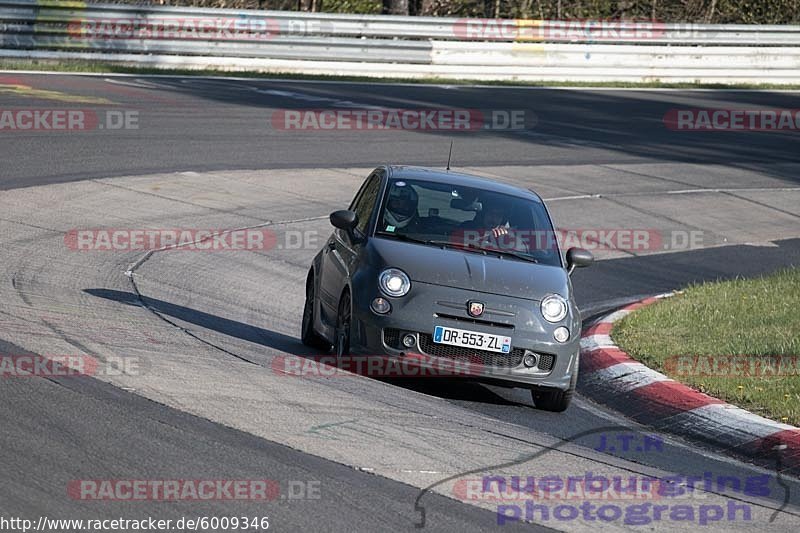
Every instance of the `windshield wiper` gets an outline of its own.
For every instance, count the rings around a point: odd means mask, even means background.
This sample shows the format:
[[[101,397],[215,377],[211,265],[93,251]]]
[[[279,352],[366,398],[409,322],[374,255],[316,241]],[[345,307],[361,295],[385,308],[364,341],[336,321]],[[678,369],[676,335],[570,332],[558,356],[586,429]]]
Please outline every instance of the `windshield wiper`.
[[[490,254],[496,254],[501,256],[505,256],[512,257],[525,261],[535,263],[540,263],[536,258],[520,252],[509,250],[497,249],[493,249],[481,247],[470,243],[467,247],[472,250],[479,251]]]
[[[389,237],[408,242],[411,242],[429,245],[453,247],[460,248],[463,247],[450,241],[421,239],[404,234],[381,232],[376,232],[377,235],[384,237]]]

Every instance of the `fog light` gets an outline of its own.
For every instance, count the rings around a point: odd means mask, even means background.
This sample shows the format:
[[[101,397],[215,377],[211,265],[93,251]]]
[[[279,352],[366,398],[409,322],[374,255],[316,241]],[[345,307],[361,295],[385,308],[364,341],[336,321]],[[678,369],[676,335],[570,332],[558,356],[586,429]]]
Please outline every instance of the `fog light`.
[[[554,331],[554,339],[560,343],[564,343],[568,340],[570,336],[570,332],[567,328],[562,326],[558,328]]]
[[[409,333],[409,334],[404,335],[402,342],[405,347],[410,348],[416,345],[416,339],[414,335]]]
[[[531,368],[536,366],[538,361],[537,355],[531,352],[526,352],[523,358],[523,363],[525,367]]]
[[[377,297],[371,302],[370,306],[373,311],[378,314],[388,314],[391,310],[391,306],[388,301],[381,297]]]

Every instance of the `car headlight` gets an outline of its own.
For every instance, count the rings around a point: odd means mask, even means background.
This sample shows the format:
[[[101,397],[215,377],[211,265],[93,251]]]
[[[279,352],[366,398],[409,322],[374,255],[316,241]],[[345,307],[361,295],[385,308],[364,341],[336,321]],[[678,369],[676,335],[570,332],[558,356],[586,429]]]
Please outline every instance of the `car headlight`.
[[[382,291],[387,295],[393,297],[401,297],[405,295],[410,291],[411,283],[407,275],[401,270],[394,268],[389,268],[380,273],[379,280],[379,285]]]
[[[568,310],[567,301],[559,295],[551,295],[544,298],[541,302],[541,310],[542,314],[547,321],[554,323],[561,321],[566,317]]]

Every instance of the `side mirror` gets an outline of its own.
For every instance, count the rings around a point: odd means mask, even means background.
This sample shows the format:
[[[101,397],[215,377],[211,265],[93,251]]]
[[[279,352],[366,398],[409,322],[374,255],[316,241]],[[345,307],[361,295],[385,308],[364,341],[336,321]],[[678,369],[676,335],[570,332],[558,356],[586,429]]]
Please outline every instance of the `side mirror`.
[[[358,217],[355,212],[348,210],[339,210],[330,214],[330,222],[335,227],[349,232],[358,224]]]
[[[357,243],[363,240],[360,236],[356,234],[356,227],[358,223],[358,216],[355,212],[348,210],[339,210],[330,214],[330,221],[333,226],[339,229],[344,230],[352,243]]]
[[[567,265],[569,274],[571,274],[575,268],[578,268],[590,266],[594,260],[593,254],[587,250],[580,248],[574,247],[567,250],[566,257]]]

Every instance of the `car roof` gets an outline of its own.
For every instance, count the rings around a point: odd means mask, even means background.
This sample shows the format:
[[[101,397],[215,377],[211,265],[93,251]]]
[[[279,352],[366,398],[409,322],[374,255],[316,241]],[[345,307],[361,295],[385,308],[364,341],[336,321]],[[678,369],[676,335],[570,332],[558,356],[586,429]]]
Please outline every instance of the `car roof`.
[[[478,188],[498,193],[506,194],[530,199],[542,203],[541,197],[534,191],[502,183],[483,177],[447,170],[442,170],[423,167],[399,165],[386,165],[389,179],[403,178],[462,186]]]

